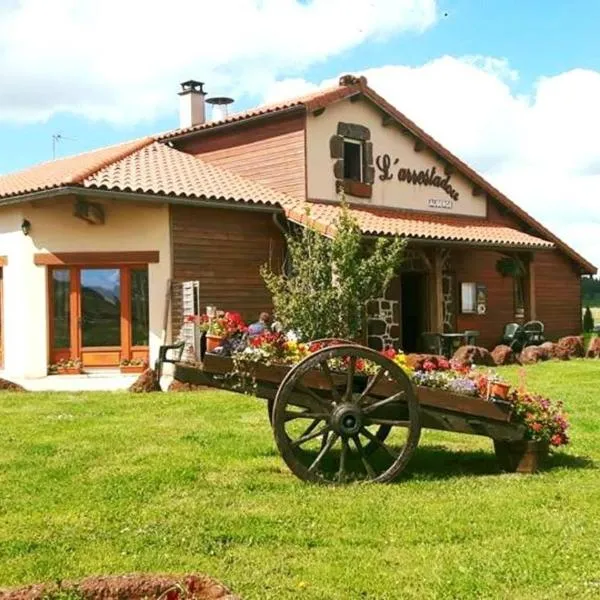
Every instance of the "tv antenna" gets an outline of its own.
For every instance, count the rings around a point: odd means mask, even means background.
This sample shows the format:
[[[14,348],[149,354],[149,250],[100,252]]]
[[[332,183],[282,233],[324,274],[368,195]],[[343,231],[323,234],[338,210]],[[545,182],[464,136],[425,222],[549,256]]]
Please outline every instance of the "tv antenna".
[[[56,158],[56,148],[58,143],[62,141],[76,141],[76,139],[67,137],[63,135],[60,133],[56,133],[52,135],[52,157],[54,161]]]

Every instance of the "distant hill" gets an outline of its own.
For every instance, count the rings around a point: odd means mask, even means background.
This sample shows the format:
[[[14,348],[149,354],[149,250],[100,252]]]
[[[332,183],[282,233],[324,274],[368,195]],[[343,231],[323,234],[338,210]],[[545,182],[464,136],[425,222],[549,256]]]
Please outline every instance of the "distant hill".
[[[582,289],[582,306],[600,307],[600,278],[582,278],[581,291]]]

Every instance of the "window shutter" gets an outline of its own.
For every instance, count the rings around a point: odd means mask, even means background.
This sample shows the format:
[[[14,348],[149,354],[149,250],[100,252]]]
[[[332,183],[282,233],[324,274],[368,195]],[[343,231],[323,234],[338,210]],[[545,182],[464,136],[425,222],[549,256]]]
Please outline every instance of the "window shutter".
[[[193,323],[187,321],[187,317],[200,314],[200,298],[199,281],[187,281],[182,283],[182,312],[184,321],[181,332],[181,336],[185,344],[185,349],[192,354],[194,358],[198,359],[200,354],[200,344],[199,333]]]

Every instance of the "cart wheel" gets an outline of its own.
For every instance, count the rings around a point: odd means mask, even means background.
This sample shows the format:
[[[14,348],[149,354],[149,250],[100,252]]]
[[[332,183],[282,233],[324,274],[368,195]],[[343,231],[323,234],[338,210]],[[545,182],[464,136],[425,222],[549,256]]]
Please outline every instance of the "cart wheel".
[[[411,381],[397,364],[372,349],[356,345],[338,345],[315,352],[290,370],[279,387],[271,414],[275,440],[283,459],[294,474],[303,480],[321,483],[342,483],[355,481],[390,482],[405,468],[418,444],[421,428],[418,402]],[[364,375],[357,366],[367,360],[374,375]]]
[[[384,442],[387,438],[392,429],[392,427],[388,425],[380,425],[373,430],[375,436],[379,442]],[[363,448],[366,455],[369,456],[381,447],[378,442],[369,440],[369,441]],[[275,403],[275,399],[271,398],[267,400],[267,409],[269,422],[272,428],[273,424],[273,408]]]

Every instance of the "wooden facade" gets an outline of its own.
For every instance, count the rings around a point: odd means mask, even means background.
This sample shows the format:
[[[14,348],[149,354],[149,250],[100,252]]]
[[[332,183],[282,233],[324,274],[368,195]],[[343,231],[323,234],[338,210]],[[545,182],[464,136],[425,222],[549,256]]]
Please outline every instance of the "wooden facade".
[[[240,312],[247,321],[255,321],[261,311],[271,310],[271,299],[260,275],[260,267],[266,264],[277,270],[281,265],[284,251],[283,235],[274,222],[273,213],[248,210],[201,208],[182,206],[171,206],[173,279],[172,308],[171,312],[172,330],[176,336],[182,325],[182,306],[181,283],[185,281],[200,281],[200,303],[203,311],[207,305],[215,305],[220,309]]]
[[[195,155],[217,166],[225,168],[237,174],[254,180],[298,199],[304,199],[306,195],[305,140],[304,115],[293,114],[284,118],[275,119],[270,122],[261,122],[245,124],[225,131],[210,131],[196,137],[182,140],[177,143],[178,149]]]

